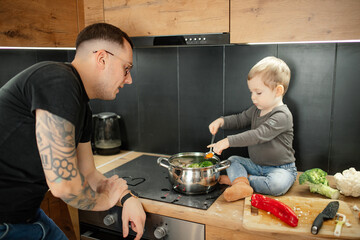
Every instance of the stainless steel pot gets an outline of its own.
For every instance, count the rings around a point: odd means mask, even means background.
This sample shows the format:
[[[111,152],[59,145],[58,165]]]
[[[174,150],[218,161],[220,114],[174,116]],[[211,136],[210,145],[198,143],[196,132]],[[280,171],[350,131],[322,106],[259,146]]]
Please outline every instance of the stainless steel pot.
[[[159,165],[168,169],[169,179],[172,185],[174,190],[178,191],[178,192],[190,195],[195,194],[203,194],[208,193],[213,190],[216,186],[218,182],[220,174],[220,171],[226,169],[231,165],[229,160],[220,161],[220,159],[216,156],[208,160],[212,161],[214,165],[208,167],[196,168],[191,168],[180,166],[179,162],[180,163],[184,162],[189,163],[196,163],[204,159],[206,153],[200,152],[187,152],[183,153],[179,153],[170,157],[170,158],[161,157],[156,160]],[[164,164],[165,161],[168,164]]]

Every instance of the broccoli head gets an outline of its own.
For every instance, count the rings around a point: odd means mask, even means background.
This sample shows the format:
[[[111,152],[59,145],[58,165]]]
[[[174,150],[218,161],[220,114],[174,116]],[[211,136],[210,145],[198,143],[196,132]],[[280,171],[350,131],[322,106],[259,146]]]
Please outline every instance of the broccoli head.
[[[336,189],[331,188],[327,179],[326,180],[327,173],[321,169],[317,168],[313,168],[313,169],[308,170],[303,173],[299,176],[299,181],[300,185],[305,184],[309,185],[310,189],[310,192],[312,192],[320,194],[333,199],[338,199],[339,195],[339,191]]]
[[[309,170],[308,170],[301,174],[299,178],[299,182],[301,185],[307,182],[314,184],[318,184],[327,185],[328,187],[329,183],[327,179],[326,180],[327,173],[321,169],[319,168],[314,168]]]

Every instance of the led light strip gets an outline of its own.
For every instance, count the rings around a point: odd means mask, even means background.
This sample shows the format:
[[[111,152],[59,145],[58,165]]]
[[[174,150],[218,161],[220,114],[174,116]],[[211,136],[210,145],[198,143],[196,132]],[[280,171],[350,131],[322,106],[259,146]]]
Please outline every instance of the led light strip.
[[[76,50],[76,48],[74,47],[20,47],[4,46],[0,46],[0,49],[4,49],[19,50]]]
[[[110,161],[96,167],[96,169],[98,169],[111,163],[124,157],[134,152],[135,151],[130,151],[132,152],[129,152],[119,156],[116,158]]]
[[[353,40],[337,40],[319,41],[303,41],[285,42],[263,42],[247,43],[247,45],[258,45],[275,44],[300,44],[323,43],[353,43],[360,42],[360,39],[355,39]]]

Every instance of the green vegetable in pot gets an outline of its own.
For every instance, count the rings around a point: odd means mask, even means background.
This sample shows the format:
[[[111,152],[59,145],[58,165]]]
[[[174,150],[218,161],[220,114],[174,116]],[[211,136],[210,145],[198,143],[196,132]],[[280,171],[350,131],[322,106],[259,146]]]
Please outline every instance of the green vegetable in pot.
[[[198,163],[193,163],[187,166],[189,168],[199,168],[200,166],[200,164]]]
[[[200,163],[193,163],[186,166],[189,168],[199,168],[212,166],[214,164],[210,161],[204,161]]]
[[[214,164],[210,161],[205,161],[200,163],[200,167],[208,167],[213,165]]]
[[[305,184],[309,185],[310,189],[310,192],[318,193],[332,199],[338,199],[339,197],[339,191],[330,187],[329,184],[328,180],[326,179],[327,173],[321,169],[319,168],[315,168],[308,170],[301,174],[299,178],[299,181],[300,185]]]

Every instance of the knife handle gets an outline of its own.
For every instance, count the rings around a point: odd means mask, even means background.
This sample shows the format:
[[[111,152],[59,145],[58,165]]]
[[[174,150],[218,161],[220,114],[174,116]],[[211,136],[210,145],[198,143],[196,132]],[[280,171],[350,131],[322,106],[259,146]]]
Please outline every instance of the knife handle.
[[[313,223],[312,225],[311,232],[312,234],[316,235],[319,231],[323,224],[324,219],[326,216],[322,213],[320,213],[316,218]]]

